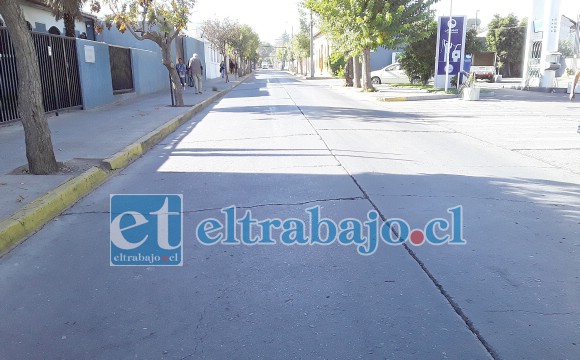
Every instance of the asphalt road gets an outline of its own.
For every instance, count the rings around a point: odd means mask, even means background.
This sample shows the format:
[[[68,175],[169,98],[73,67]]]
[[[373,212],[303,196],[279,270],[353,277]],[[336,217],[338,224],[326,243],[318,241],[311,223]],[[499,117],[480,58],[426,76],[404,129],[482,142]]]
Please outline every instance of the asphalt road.
[[[580,150],[572,112],[579,109],[556,98],[531,100],[511,92],[489,100],[470,104],[455,100],[381,104],[335,92],[319,81],[301,82],[280,71],[261,71],[144,156],[0,260],[0,359],[502,359],[575,359],[580,357],[580,259],[580,182],[576,163],[568,158]],[[422,227],[429,219],[448,216],[447,209],[462,205],[465,246],[380,246],[373,256],[360,256],[354,246],[251,246],[201,245],[196,238],[196,225],[208,218],[224,218],[220,209],[233,205],[241,211],[251,209],[255,218],[306,218],[305,209],[319,204],[325,217],[365,219],[369,210],[377,210],[383,218],[403,218],[415,227]],[[184,267],[110,267],[109,194],[184,194]],[[551,152],[541,147],[555,144],[559,145]]]

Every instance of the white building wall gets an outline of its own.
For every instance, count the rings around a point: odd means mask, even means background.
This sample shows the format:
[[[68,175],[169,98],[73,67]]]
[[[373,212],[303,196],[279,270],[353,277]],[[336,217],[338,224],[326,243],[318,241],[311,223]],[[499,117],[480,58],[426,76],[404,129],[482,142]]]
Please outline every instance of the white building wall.
[[[55,18],[50,11],[38,8],[37,7],[24,4],[22,4],[21,7],[25,18],[31,25],[34,31],[36,22],[41,23],[46,25],[46,32],[48,32],[49,28],[53,26],[57,27],[64,35],[64,22],[62,19],[56,22]],[[81,33],[86,31],[86,24],[83,22],[77,20],[75,26],[75,30]]]
[[[315,75],[318,76],[330,76],[330,70],[328,67],[328,60],[332,53],[330,41],[329,42],[324,34],[320,34],[314,38],[314,45],[313,43],[314,51]]]
[[[205,57],[206,57],[205,61],[207,69],[206,70],[206,79],[212,79],[220,77],[221,75],[219,71],[219,66],[222,60],[223,62],[223,57],[220,53],[213,49],[211,45],[208,42],[204,41],[205,49]]]

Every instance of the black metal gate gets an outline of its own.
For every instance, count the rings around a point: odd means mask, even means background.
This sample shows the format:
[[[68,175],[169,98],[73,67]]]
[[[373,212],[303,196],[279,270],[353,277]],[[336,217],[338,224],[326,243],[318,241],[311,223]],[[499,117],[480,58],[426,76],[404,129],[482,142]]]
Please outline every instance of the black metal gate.
[[[18,117],[17,104],[17,97],[18,83],[14,50],[8,36],[8,33],[5,28],[0,28],[0,123],[19,118]]]
[[[82,102],[76,43],[75,39],[34,32],[31,33],[36,50],[41,81],[44,108],[46,112],[81,106]],[[18,82],[15,58],[15,53],[6,28],[0,28],[0,97],[1,101],[0,110],[0,123],[20,118],[17,108],[17,96]]]
[[[109,45],[109,50],[111,71],[113,91],[114,94],[119,94],[133,91],[134,88],[132,72],[131,51],[129,48],[118,47]]]

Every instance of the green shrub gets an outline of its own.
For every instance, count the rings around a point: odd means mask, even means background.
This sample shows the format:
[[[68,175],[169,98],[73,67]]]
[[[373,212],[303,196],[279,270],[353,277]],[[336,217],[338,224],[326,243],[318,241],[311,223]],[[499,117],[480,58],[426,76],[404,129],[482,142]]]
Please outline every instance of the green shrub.
[[[437,40],[437,22],[432,22],[429,26],[429,36],[424,39],[420,39],[407,45],[399,59],[399,62],[412,83],[427,84],[430,78],[434,76],[435,68],[435,56]]]
[[[329,67],[333,76],[336,76],[341,77],[344,75],[344,71],[346,63],[346,59],[345,59],[344,55],[343,55],[339,53],[334,53],[330,56],[329,63]]]

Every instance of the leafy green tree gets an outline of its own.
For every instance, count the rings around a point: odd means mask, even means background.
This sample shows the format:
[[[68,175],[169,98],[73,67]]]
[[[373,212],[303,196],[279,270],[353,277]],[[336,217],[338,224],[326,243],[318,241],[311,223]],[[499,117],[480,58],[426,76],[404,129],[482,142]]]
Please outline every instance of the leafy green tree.
[[[380,46],[391,48],[396,48],[412,39],[424,38],[427,34],[427,25],[433,15],[430,6],[439,0],[305,0],[305,6],[318,14],[321,20],[321,29],[330,37],[341,53],[355,55],[362,53],[363,91],[374,91],[371,80],[370,57],[370,52]]]
[[[227,69],[228,64],[227,59],[228,50],[231,50],[236,44],[240,37],[239,30],[239,25],[235,22],[227,18],[222,20],[216,19],[212,19],[204,21],[201,27],[203,35],[213,46],[216,50],[224,56],[223,60]],[[225,81],[229,83],[228,71],[225,71]]]
[[[290,42],[290,38],[289,34],[285,31],[277,41],[276,44],[277,47],[276,52],[276,57],[281,64],[282,71],[283,70],[290,54],[289,53],[291,45]]]
[[[498,60],[498,67],[500,67],[504,75],[511,77],[521,75],[521,65],[523,61],[527,22],[527,18],[520,21],[513,13],[505,17],[496,14],[488,26],[488,34],[486,39],[489,50],[497,52]]]
[[[272,54],[274,53],[275,49],[275,47],[269,43],[267,42],[263,42],[265,43],[261,43],[258,52],[259,50],[259,55],[263,62],[264,61],[271,61]]]
[[[411,81],[411,82],[425,84],[434,76],[437,39],[437,22],[432,21],[428,26],[428,37],[415,41],[411,42],[405,47],[403,52],[399,58],[399,62],[407,75]]]
[[[465,54],[476,54],[485,51],[485,45],[482,39],[478,38],[476,29],[471,29],[467,31],[466,35],[466,39]]]
[[[240,68],[244,73],[246,70],[246,66],[243,64],[248,64],[256,58],[256,55],[260,42],[258,34],[248,25],[240,25],[236,27],[237,34],[234,33],[233,39],[232,46],[238,52],[238,56],[240,61]]]
[[[58,167],[51,139],[51,135],[43,105],[42,91],[38,58],[32,38],[26,24],[19,0],[0,0],[0,12],[10,35],[11,42],[14,48],[16,65],[18,74],[18,109],[24,130],[27,159],[30,173],[37,175],[46,175],[58,172]]]
[[[300,7],[298,8],[299,16],[299,29],[297,33],[295,33],[293,39],[291,39],[291,57],[298,62],[298,66],[297,72],[305,75],[304,60],[310,57],[310,30],[309,21],[307,18],[304,8]]]
[[[243,31],[244,44],[245,54],[247,60],[251,66],[251,62],[256,62],[259,57],[258,51],[260,44],[260,39],[258,34],[254,30],[249,27],[243,27],[242,31]]]
[[[162,62],[169,72],[175,92],[176,106],[184,106],[183,91],[177,71],[171,57],[171,46],[176,37],[180,35],[186,28],[191,11],[195,4],[195,0],[104,0],[109,4],[112,14],[106,17],[105,24],[109,30],[114,23],[121,33],[127,30],[139,41],[148,40],[155,42],[161,48]]]
[[[559,43],[558,52],[560,52],[561,53],[563,57],[572,57],[574,54],[574,47],[573,43],[569,40],[564,39],[566,40],[560,40]]]
[[[347,60],[343,54],[339,53],[334,53],[330,56],[329,63],[329,67],[332,73],[332,75],[342,77],[341,75],[344,75]]]
[[[293,53],[295,57],[298,62],[298,68],[299,66],[298,73],[305,74],[304,60],[310,57],[310,39],[308,34],[304,32],[300,32],[294,36],[292,44]]]
[[[75,37],[75,20],[81,18],[81,9],[86,4],[90,4],[90,8],[92,12],[99,12],[101,8],[99,1],[93,0],[45,0],[46,5],[51,9],[51,11],[57,20],[63,19],[65,30],[65,35],[69,37]]]

